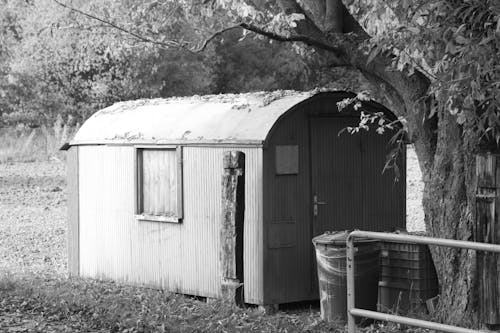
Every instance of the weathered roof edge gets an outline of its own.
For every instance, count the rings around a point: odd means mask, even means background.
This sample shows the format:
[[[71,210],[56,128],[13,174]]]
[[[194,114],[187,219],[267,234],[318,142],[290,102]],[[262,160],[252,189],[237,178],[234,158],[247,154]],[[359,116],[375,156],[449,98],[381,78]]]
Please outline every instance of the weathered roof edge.
[[[84,123],[71,142],[60,148],[65,150],[74,145],[103,144],[149,144],[153,145],[180,144],[186,145],[201,144],[219,144],[262,145],[267,131],[281,114],[300,102],[312,96],[315,92],[301,92],[286,90],[279,91],[182,97],[175,97],[164,99],[143,99],[116,103],[97,112]],[[125,118],[120,114],[126,114]]]
[[[281,90],[270,92],[262,92],[181,97],[174,97],[163,99],[143,99],[116,103],[97,112],[85,122],[72,141],[63,145],[60,149],[67,150],[74,145],[116,144],[121,145],[189,145],[220,144],[261,146],[278,121],[292,109],[315,96],[323,95],[327,93],[340,93],[353,96],[357,94],[344,90],[317,89],[310,91],[303,92],[288,90]],[[126,113],[131,114],[138,111],[143,112],[140,116],[136,115],[127,125],[132,127],[141,122],[144,128],[144,119],[148,117],[147,113],[159,119],[152,119],[147,125],[151,131],[150,136],[146,137],[139,131],[135,132],[131,131],[113,132],[108,137],[92,138],[79,135],[88,122],[97,122],[103,118],[109,117],[108,125],[121,129],[116,123],[120,121],[119,114]],[[167,123],[171,124],[167,131],[159,132],[157,128],[151,126],[151,122],[158,127]],[[222,123],[222,130],[226,136],[222,137],[214,132],[214,128],[219,128],[222,122],[226,122],[225,129]],[[222,121],[212,121],[210,112],[215,116],[222,113],[225,117]],[[198,125],[194,134],[190,136],[191,128],[186,124],[190,121]],[[184,126],[185,131],[174,131],[172,123],[179,127]],[[246,115],[257,111],[261,113],[250,117]],[[266,118],[264,123],[258,123],[260,118]],[[102,125],[101,132],[110,128]],[[235,130],[236,126],[239,131],[243,128],[243,134]],[[199,120],[205,116],[205,124]],[[255,122],[252,129],[249,122]],[[155,130],[158,136],[151,135]],[[371,101],[383,107],[379,102]],[[172,108],[167,107],[172,104]]]

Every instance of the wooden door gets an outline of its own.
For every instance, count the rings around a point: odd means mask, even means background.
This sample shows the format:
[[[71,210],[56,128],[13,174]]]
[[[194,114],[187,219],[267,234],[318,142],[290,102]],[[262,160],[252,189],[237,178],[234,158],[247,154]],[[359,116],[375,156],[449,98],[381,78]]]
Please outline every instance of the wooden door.
[[[359,120],[355,118],[316,117],[311,119],[311,159],[313,210],[312,226],[314,236],[330,231],[361,228],[363,223],[363,197],[362,148],[360,135],[352,135],[345,131],[339,135],[339,132],[348,126],[354,126]]]
[[[363,218],[362,200],[363,196],[361,135],[352,135],[345,131],[338,133],[348,126],[354,126],[359,120],[355,118],[323,117],[313,117],[310,124],[311,166],[312,221],[312,236],[314,237],[328,231],[339,231],[356,228],[360,228]],[[312,259],[311,271],[312,289],[313,294],[318,294],[318,286],[316,260]],[[315,256],[314,250],[311,256]]]

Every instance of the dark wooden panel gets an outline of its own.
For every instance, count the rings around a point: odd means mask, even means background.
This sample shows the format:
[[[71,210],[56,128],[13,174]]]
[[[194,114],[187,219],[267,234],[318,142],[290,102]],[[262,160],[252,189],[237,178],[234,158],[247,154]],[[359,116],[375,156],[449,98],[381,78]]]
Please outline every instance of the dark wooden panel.
[[[68,271],[71,276],[75,276],[79,275],[79,177],[78,146],[72,146],[67,152],[67,178],[68,208],[68,227],[67,238],[68,260]]]
[[[311,119],[312,185],[312,191],[320,203],[317,207],[317,213],[314,217],[314,237],[328,231],[334,231],[363,228],[363,220],[362,209],[363,203],[363,181],[361,151],[361,141],[359,135],[352,135],[345,132],[339,135],[340,131],[348,126],[353,126],[359,121],[355,118],[317,117]]]
[[[276,221],[270,224],[268,230],[268,246],[270,249],[285,248],[295,247],[297,242],[297,228],[295,220],[285,220],[283,221]]]
[[[324,93],[300,104],[278,121],[264,144],[263,176],[264,250],[264,304],[299,301],[318,298],[316,269],[314,251],[311,241],[313,236],[328,230],[341,230],[357,228],[371,230],[389,230],[395,227],[405,228],[405,172],[406,168],[404,160],[399,164],[402,171],[400,183],[394,184],[389,174],[380,176],[387,151],[388,136],[378,137],[344,134],[339,137],[339,131],[348,126],[355,126],[359,121],[352,108],[338,113],[336,102],[353,95],[342,93]],[[276,175],[276,159],[275,148],[279,145],[298,145],[300,169],[296,175]],[[288,219],[296,220],[295,228],[285,230],[286,235],[278,235],[281,227],[274,222]],[[313,195],[318,194],[318,201],[328,203],[318,206],[318,218],[313,218]],[[295,232],[295,246],[282,246],[291,243]],[[380,106],[376,106],[376,111],[381,111]]]
[[[405,172],[406,168],[405,157],[405,151],[400,157],[398,161],[398,166],[401,171],[401,177],[397,182],[393,170],[389,169],[384,172],[384,166],[387,160],[387,156],[392,148],[388,143],[393,134],[387,131],[384,135],[377,134],[373,129],[367,132],[363,131],[361,135],[362,143],[362,163],[363,185],[363,220],[362,227],[364,230],[379,231],[393,231],[396,229],[405,229],[406,225],[405,207],[406,205],[406,179]]]
[[[273,132],[267,144],[264,148],[264,161],[263,178],[264,190],[263,194],[264,210],[264,277],[264,300],[266,304],[291,302],[315,298],[311,294],[312,283],[311,278],[311,263],[313,256],[311,240],[310,201],[309,143],[308,118],[305,112],[300,111],[291,114],[280,122]],[[276,175],[276,146],[297,146],[298,154],[298,169],[296,174]]]
[[[276,149],[275,153],[276,159],[276,174],[280,175],[291,174],[299,174],[299,145],[278,145],[274,148]]]
[[[474,241],[495,244],[500,244],[500,227],[498,209],[500,203],[500,199],[498,194],[500,186],[500,156],[492,154],[480,154],[476,156],[476,171],[477,181],[476,204],[476,219],[474,237]],[[497,253],[477,251],[477,265],[478,275],[481,277],[479,281],[479,311],[481,315],[483,323],[493,326],[500,324],[500,280],[498,276],[500,265],[500,257]]]

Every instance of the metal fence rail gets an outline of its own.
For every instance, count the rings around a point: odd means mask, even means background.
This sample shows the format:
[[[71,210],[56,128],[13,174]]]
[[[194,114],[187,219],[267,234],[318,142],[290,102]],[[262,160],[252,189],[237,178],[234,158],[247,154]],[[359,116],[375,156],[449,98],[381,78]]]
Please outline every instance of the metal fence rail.
[[[422,320],[401,316],[387,314],[379,312],[355,308],[354,253],[355,255],[354,238],[368,238],[381,240],[402,242],[442,246],[457,248],[461,248],[500,253],[500,245],[474,242],[453,240],[410,235],[404,235],[388,233],[363,231],[357,230],[350,233],[346,241],[347,293],[347,301],[348,333],[355,333],[356,326],[354,318],[355,316],[387,321],[424,328],[438,330],[443,332],[460,333],[477,333],[482,331],[473,330],[459,327],[441,324],[429,321]]]

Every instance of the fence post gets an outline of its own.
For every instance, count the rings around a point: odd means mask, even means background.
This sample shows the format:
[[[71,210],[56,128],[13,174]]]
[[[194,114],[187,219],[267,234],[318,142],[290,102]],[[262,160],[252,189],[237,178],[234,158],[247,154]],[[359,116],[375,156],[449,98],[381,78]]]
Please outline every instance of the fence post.
[[[348,333],[355,333],[356,325],[354,316],[350,313],[351,309],[355,308],[355,274],[354,257],[355,253],[354,244],[354,238],[349,235],[346,240],[346,267],[347,301],[347,305]]]
[[[496,244],[500,243],[499,205],[499,197],[498,193],[500,185],[500,160],[498,155],[488,153],[476,155],[476,169],[477,181],[476,204],[476,220],[474,236],[474,240],[478,242]],[[500,280],[498,274],[500,262],[500,256],[496,253],[479,251],[477,254],[477,272],[479,280],[479,288],[480,310],[483,323],[490,327],[498,327],[500,324]]]
[[[245,156],[243,152],[239,151],[225,151],[223,158],[223,164],[224,170],[222,184],[222,220],[220,237],[221,241],[220,266],[222,271],[221,289],[223,298],[231,302],[239,303],[243,303],[242,295],[243,277],[243,230],[245,203],[245,198],[244,194],[245,190],[244,174],[245,170]]]

